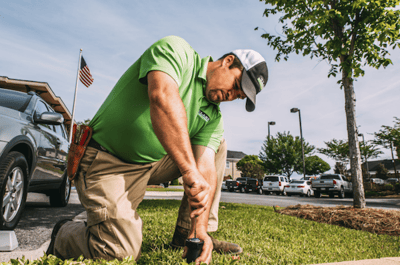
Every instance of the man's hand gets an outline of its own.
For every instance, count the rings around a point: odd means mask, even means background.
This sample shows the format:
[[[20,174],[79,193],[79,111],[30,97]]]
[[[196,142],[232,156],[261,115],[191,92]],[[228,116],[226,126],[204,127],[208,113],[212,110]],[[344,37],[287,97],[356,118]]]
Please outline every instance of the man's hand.
[[[198,238],[203,241],[204,241],[204,243],[201,254],[196,260],[196,264],[201,264],[201,262],[208,264],[211,262],[212,256],[213,244],[211,240],[211,239],[206,232],[202,233],[197,233],[197,238]],[[184,251],[182,257],[185,258],[187,254],[188,251],[188,247],[185,246]],[[190,236],[189,234],[189,238],[193,238],[195,234],[191,234]]]
[[[183,175],[183,183],[185,193],[188,197],[188,201],[192,211],[189,217],[194,218],[195,216],[199,216],[207,210],[208,203],[210,191],[210,186],[201,174],[197,171],[195,172],[188,172]]]

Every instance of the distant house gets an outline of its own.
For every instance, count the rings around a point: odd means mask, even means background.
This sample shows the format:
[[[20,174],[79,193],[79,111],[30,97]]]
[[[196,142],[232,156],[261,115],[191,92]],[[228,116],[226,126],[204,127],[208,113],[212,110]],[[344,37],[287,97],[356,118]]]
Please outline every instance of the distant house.
[[[238,151],[232,151],[228,150],[227,153],[226,167],[225,168],[224,179],[227,179],[229,175],[230,176],[234,179],[235,179],[241,176],[241,171],[237,169],[236,164],[239,161],[246,155],[245,153]]]
[[[389,159],[385,159],[387,160],[380,160],[372,161],[368,161],[368,167],[370,176],[371,175],[375,175],[379,164],[383,164],[388,171],[389,177],[394,177],[395,173],[393,160]],[[396,159],[395,162],[396,170],[399,175],[400,173],[400,160]],[[361,165],[365,168],[366,168],[366,164],[365,162]]]

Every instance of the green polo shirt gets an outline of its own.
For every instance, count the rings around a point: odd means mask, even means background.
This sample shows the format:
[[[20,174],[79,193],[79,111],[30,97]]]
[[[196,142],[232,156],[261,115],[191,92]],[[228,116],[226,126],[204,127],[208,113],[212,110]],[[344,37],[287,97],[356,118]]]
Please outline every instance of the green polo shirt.
[[[175,36],[168,36],[155,43],[123,74],[90,123],[94,131],[93,138],[113,154],[127,162],[138,163],[148,163],[157,161],[167,154],[154,132],[150,117],[150,113],[147,80],[146,76],[151,71],[156,70],[164,72],[171,76],[179,86],[179,92],[187,114],[187,121],[190,140],[193,145],[203,145],[217,151],[223,134],[223,121],[218,105],[207,100],[204,95],[207,66],[212,57],[201,58],[185,40]]]

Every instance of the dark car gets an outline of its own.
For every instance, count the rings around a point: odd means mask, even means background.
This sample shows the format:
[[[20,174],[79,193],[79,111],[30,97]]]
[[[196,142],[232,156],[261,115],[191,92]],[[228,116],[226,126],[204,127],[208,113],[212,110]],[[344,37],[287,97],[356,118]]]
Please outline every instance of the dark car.
[[[63,118],[61,114],[57,113],[39,96],[33,92],[24,93],[0,88],[0,196],[1,200],[0,229],[14,229],[18,223],[23,210],[28,192],[34,192],[43,193],[50,196],[50,206],[63,207],[68,204],[71,186],[66,173],[67,154],[69,145],[66,131],[63,124]]]

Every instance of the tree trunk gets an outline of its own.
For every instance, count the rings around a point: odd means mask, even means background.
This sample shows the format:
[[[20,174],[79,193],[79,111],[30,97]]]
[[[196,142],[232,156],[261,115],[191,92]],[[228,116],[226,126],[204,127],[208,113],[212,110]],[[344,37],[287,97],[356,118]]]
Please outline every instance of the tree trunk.
[[[350,166],[352,179],[353,191],[353,206],[356,208],[365,208],[366,204],[363,183],[361,165],[361,156],[359,147],[358,136],[358,132],[356,124],[355,100],[355,94],[353,84],[353,80],[348,77],[350,75],[344,70],[342,70],[342,79],[344,88],[345,96],[345,106],[347,126],[349,146],[350,158]]]

